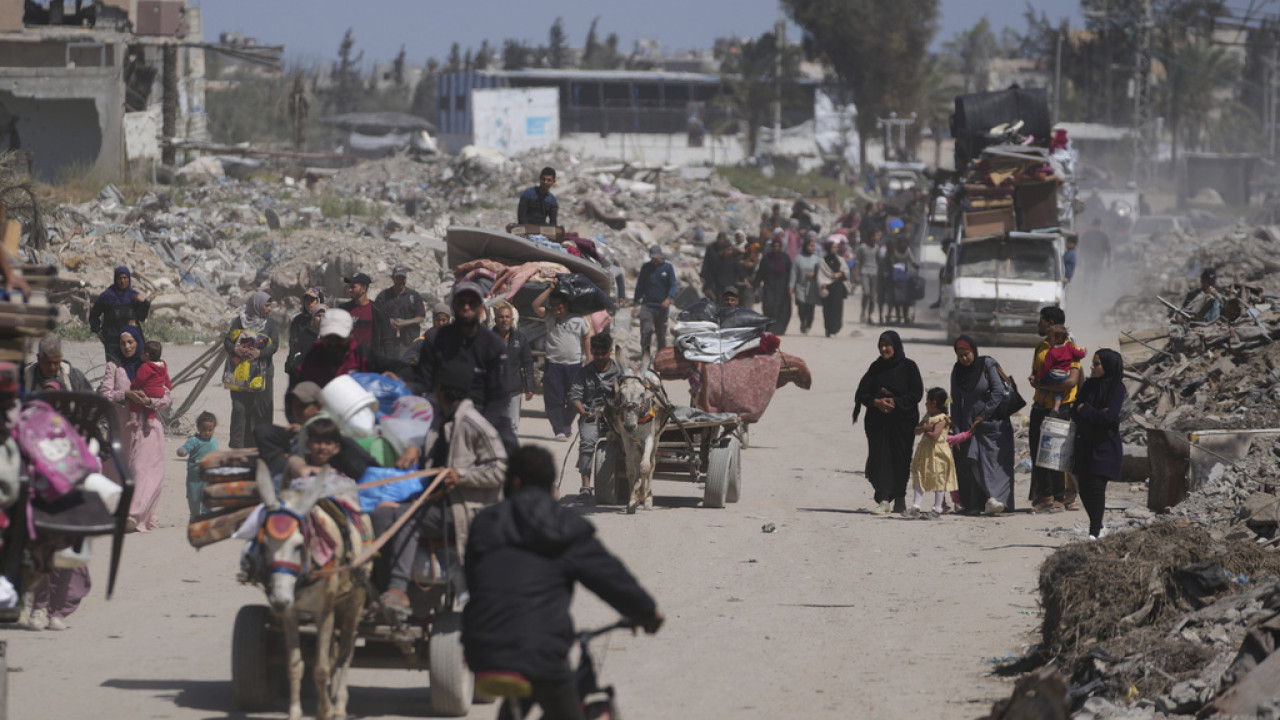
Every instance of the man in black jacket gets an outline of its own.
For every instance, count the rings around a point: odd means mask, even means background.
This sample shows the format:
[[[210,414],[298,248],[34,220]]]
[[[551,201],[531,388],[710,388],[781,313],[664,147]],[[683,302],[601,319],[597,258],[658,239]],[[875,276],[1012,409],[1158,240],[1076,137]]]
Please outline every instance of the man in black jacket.
[[[532,351],[526,336],[514,327],[515,317],[515,310],[510,304],[505,302],[496,306],[494,310],[494,331],[507,345],[507,361],[504,366],[504,380],[510,395],[506,411],[506,416],[510,423],[514,432],[518,432],[522,403],[532,399],[535,391],[535,373]]]
[[[657,632],[664,619],[653,600],[622,563],[595,536],[595,527],[571,510],[560,505],[550,494],[556,476],[553,456],[541,447],[524,446],[509,457],[504,501],[479,512],[472,523],[466,547],[465,573],[470,596],[463,615],[463,643],[467,662],[471,670],[521,673],[534,686],[525,713],[537,702],[547,720],[579,720],[583,718],[568,657],[575,635],[570,609],[574,585],[579,582],[648,633]]]

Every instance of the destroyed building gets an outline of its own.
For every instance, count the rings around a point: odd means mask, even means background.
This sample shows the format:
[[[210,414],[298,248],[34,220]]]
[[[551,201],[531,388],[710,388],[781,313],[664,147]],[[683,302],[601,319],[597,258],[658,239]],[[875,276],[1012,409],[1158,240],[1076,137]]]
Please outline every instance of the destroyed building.
[[[108,0],[96,3],[74,2],[74,10],[61,0],[0,0],[0,149],[25,151],[33,176],[48,183],[95,167],[115,176],[133,164],[154,161],[163,155],[160,138],[204,137],[204,68],[200,8],[187,6],[185,0]]]

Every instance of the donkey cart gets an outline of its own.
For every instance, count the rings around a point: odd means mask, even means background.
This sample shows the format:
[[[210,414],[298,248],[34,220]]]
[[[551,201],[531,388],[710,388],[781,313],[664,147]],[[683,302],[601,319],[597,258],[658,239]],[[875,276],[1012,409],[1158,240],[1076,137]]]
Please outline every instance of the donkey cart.
[[[662,432],[657,443],[654,479],[697,483],[704,483],[704,507],[723,508],[726,502],[735,503],[739,501],[741,485],[741,436],[744,426],[738,417],[715,420],[671,421]],[[619,440],[612,432],[597,443],[593,480],[597,502],[608,504],[615,502],[625,504],[631,493],[627,477],[626,465]]]

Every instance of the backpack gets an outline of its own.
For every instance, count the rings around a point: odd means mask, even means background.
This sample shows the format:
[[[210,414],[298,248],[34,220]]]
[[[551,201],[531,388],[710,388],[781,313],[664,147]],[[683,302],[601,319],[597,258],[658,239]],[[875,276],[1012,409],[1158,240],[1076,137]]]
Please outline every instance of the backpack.
[[[49,502],[56,501],[81,483],[87,475],[101,470],[100,462],[90,451],[87,443],[74,425],[45,401],[34,400],[22,410],[17,423],[15,433],[20,450],[27,462],[32,492],[40,499]]]
[[[1011,417],[1026,406],[1027,402],[1021,395],[1014,380],[1004,372],[1000,365],[994,359],[990,359],[1005,386],[1005,396],[997,411],[997,415],[1002,419]]]

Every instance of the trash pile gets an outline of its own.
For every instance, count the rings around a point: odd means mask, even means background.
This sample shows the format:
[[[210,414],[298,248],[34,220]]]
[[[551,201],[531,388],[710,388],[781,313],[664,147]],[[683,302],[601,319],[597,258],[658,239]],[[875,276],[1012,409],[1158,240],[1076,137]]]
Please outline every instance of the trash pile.
[[[243,180],[224,175],[217,162],[206,162],[185,176],[192,184],[146,193],[133,205],[112,185],[89,202],[46,207],[47,248],[24,247],[28,263],[56,265],[61,274],[52,299],[65,307],[61,322],[83,321],[95,296],[112,282],[114,266],[125,264],[133,269],[136,286],[152,296],[154,317],[197,332],[221,332],[247,293],[261,288],[273,293],[282,321],[306,287],[320,287],[336,297],[343,295],[342,277],[360,270],[380,279],[401,261],[411,265],[410,283],[430,302],[445,295],[453,277],[444,264],[446,227],[464,225],[500,230],[513,221],[516,199],[546,164],[559,168],[560,224],[609,245],[630,275],[646,260],[649,245],[664,244],[685,285],[698,286],[699,243],[710,243],[717,232],[742,228],[753,233],[771,201],[738,193],[710,169],[592,165],[561,150],[534,151],[509,158],[492,151],[469,148],[457,156],[392,157],[336,171],[297,171],[274,183],[263,170]],[[815,221],[830,224],[824,208],[816,208]]]

